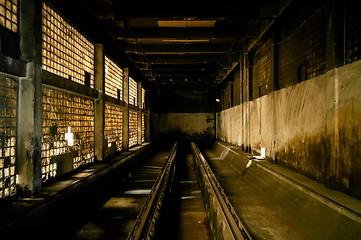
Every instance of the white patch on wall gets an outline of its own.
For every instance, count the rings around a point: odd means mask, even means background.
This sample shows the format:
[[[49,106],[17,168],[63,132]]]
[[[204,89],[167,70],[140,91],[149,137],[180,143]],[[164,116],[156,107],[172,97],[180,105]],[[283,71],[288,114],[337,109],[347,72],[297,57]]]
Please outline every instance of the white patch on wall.
[[[65,133],[65,139],[67,140],[68,144],[68,146],[73,146],[74,142],[73,133],[71,131],[71,127],[68,127],[68,131],[69,132]]]
[[[258,156],[252,156],[257,160],[264,160],[266,156],[266,148],[261,148],[260,155]]]

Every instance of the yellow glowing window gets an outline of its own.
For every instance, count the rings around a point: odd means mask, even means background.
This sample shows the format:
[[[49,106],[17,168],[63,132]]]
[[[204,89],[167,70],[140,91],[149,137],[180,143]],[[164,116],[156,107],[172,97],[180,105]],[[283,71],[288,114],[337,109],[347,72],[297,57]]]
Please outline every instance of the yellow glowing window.
[[[51,7],[44,3],[43,4],[42,13],[43,57],[42,68],[47,71],[76,82],[94,88],[94,44],[92,43],[82,34],[58,13],[54,11]]]
[[[146,89],[142,88],[142,99],[141,108],[144,109],[145,109],[145,90]]]
[[[106,141],[107,141],[108,147],[111,147],[114,143],[118,152],[122,150],[122,110],[120,106],[113,105],[106,103],[105,106],[105,124],[104,133]]]
[[[42,105],[43,109],[42,114],[42,161],[42,181],[46,182],[57,175],[57,163],[51,160],[53,157],[63,155],[71,152],[76,153],[73,157],[73,168],[75,169],[94,161],[94,109],[93,100],[50,88],[44,87],[43,92]]]
[[[135,106],[137,106],[137,83],[134,79],[130,77],[129,80],[129,103]]]
[[[0,25],[1,25],[9,29],[14,32],[18,32],[18,0],[0,0]]]
[[[130,109],[129,112],[129,147],[131,147],[137,144],[137,138],[138,134],[137,129],[137,112],[134,110]]]
[[[110,57],[105,56],[105,91],[106,95],[110,96],[117,99],[122,99],[122,95],[123,91],[122,92],[123,84],[123,72],[121,68],[113,61],[109,58]]]

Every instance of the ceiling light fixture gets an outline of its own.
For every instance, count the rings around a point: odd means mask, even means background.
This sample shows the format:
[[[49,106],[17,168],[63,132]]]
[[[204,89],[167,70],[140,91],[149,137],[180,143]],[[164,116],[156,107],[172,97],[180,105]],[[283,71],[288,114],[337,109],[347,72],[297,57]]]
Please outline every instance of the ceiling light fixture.
[[[157,20],[158,27],[181,27],[185,28],[186,27],[214,27],[216,20]]]
[[[209,39],[163,39],[160,41],[164,42],[175,43],[192,43],[205,42],[209,42]]]

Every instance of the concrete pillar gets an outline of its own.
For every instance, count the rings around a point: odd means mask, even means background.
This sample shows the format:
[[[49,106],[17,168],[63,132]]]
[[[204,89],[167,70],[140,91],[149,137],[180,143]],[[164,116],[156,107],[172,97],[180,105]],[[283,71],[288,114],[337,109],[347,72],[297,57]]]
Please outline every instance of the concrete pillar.
[[[137,100],[138,104],[137,121],[137,144],[140,145],[142,144],[142,107],[143,109],[142,102],[142,84],[140,80],[138,83],[137,81]]]
[[[128,151],[129,149],[129,68],[124,68],[123,73],[124,74],[123,81],[123,97],[124,105],[122,114],[123,114],[122,122],[123,122],[122,130],[123,136],[122,143],[122,147],[123,151]]]
[[[42,60],[42,0],[27,0],[25,1],[19,1],[19,28],[21,56],[22,60],[27,63],[27,70],[26,77],[19,79],[18,113],[17,128],[17,151],[16,170],[18,177],[18,192],[24,196],[32,196],[40,191],[42,182],[41,173],[41,156],[42,134],[42,72],[41,68]]]
[[[246,67],[245,75],[246,73],[246,81],[247,89],[246,96],[247,94],[246,111],[246,136],[247,142],[246,151],[250,153],[252,153],[251,139],[251,124],[250,120],[251,112],[250,107],[251,103],[250,103],[253,99],[253,81],[252,77],[253,65],[253,54],[248,53],[247,52],[245,68]]]
[[[325,152],[328,152],[330,157],[327,159],[323,158],[322,166],[324,166],[325,180],[326,185],[333,186],[339,177],[338,168],[338,160],[341,159],[340,153],[340,149],[339,112],[340,101],[339,99],[340,81],[338,74],[338,67],[343,65],[346,63],[344,46],[344,30],[345,26],[344,17],[345,19],[344,13],[345,3],[341,1],[331,0],[326,3],[326,60],[327,88],[326,101],[327,105],[326,124],[326,135],[329,142],[325,146]]]
[[[272,54],[273,58],[272,57],[273,75],[273,84],[272,93],[273,114],[272,118],[273,124],[273,137],[272,146],[273,150],[271,151],[267,151],[272,154],[270,156],[273,162],[273,163],[277,163],[277,159],[278,139],[278,134],[276,126],[277,126],[276,112],[277,110],[275,98],[275,91],[279,90],[280,89],[279,68],[279,56],[280,46],[279,46],[281,39],[281,29],[280,24],[278,20],[277,19],[274,23],[273,44]]]
[[[243,152],[244,150],[244,110],[244,77],[243,79],[244,73],[244,67],[243,69],[244,61],[244,51],[243,48],[240,54],[240,62],[239,60],[240,68],[240,72],[239,70],[240,78],[240,101],[241,115],[240,117],[241,121],[240,140],[241,148]],[[242,43],[242,49],[244,45]]]
[[[343,65],[346,63],[344,45],[344,17],[345,19],[344,12],[344,3],[341,1],[331,0],[326,2],[326,64],[326,71]]]
[[[272,56],[271,65],[273,66],[273,70],[271,78],[272,78],[272,83],[273,85],[270,91],[275,91],[279,90],[280,86],[279,82],[279,46],[281,39],[281,29],[279,21],[275,21],[274,24],[273,41]]]
[[[105,72],[104,68],[105,64],[104,47],[102,44],[95,44],[95,62],[94,64],[95,88],[98,92],[98,98],[94,100],[94,111],[95,109],[94,124],[95,150],[95,154],[96,160],[104,160],[105,146],[104,130],[105,126]]]
[[[251,152],[250,137],[250,112],[251,84],[250,80],[249,73],[251,70],[249,67],[249,56],[247,52],[242,52],[242,59],[240,68],[242,73],[241,77],[242,87],[242,149],[246,151],[247,152]]]

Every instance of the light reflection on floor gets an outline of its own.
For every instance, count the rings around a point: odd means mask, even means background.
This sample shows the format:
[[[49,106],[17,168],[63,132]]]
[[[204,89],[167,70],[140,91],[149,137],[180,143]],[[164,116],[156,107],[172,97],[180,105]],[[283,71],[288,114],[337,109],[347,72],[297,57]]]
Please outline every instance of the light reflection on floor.
[[[105,209],[126,208],[131,208],[136,207],[140,204],[133,198],[129,197],[114,197],[112,198],[111,198],[104,204],[102,208]]]
[[[136,189],[132,190],[128,190],[124,192],[125,194],[136,195],[148,195],[151,191],[151,189]]]

